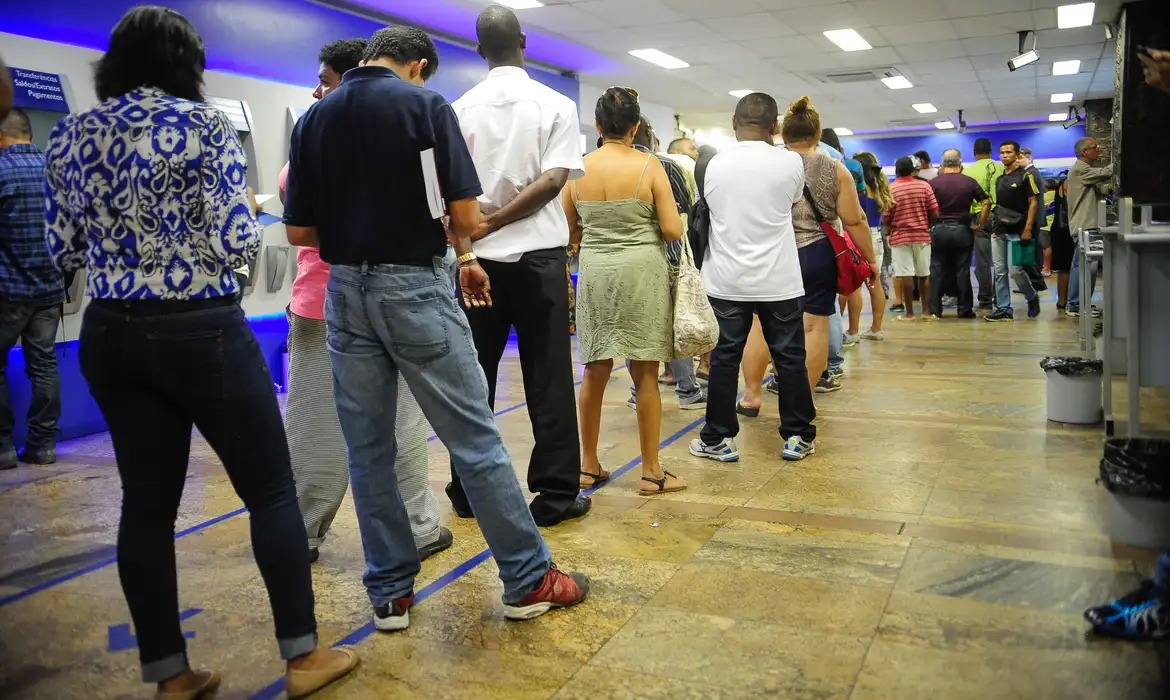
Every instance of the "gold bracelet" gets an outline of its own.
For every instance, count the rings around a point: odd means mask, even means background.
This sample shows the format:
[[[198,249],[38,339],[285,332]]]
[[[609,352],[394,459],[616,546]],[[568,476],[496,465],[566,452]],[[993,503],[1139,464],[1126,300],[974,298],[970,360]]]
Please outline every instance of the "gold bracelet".
[[[461,267],[469,263],[474,262],[478,260],[478,256],[473,252],[470,252],[458,257],[457,262]]]

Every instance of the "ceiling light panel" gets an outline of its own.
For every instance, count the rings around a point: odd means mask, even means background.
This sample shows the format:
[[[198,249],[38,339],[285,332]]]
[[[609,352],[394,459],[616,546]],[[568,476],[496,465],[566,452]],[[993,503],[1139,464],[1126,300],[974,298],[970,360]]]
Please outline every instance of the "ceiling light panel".
[[[668,70],[684,68],[690,67],[690,64],[678,58],[665,53],[656,49],[640,49],[628,51],[629,55],[636,57]]]
[[[499,4],[514,9],[531,9],[541,7],[545,4],[536,0],[495,0]]]
[[[882,82],[889,88],[895,90],[912,88],[913,84],[904,76],[899,75],[882,78]]]
[[[733,90],[729,92],[730,95],[737,98],[742,98],[744,97],[757,91],[754,90],[746,89],[741,89],[739,90]]]
[[[1060,104],[1072,102],[1073,98],[1073,93],[1057,93],[1051,95],[1051,103],[1056,104]]]
[[[873,47],[853,29],[841,29],[839,30],[829,30],[823,32],[824,36],[846,52],[850,52],[868,50]]]
[[[1091,2],[1059,6],[1057,9],[1058,29],[1065,29],[1089,26],[1093,23],[1095,7],[1095,3]]]
[[[934,125],[937,129],[944,130],[954,129],[954,124],[948,120],[937,122]]]
[[[1081,61],[1079,60],[1068,60],[1066,61],[1057,61],[1053,63],[1053,68],[1052,75],[1057,76],[1079,74]]]
[[[843,127],[836,127],[832,130],[839,136],[851,136],[855,133],[847,128]]]
[[[1048,115],[1048,121],[1053,122],[1063,122],[1066,118],[1067,115],[1062,113],[1052,113]]]
[[[918,113],[932,113],[937,112],[937,108],[933,104],[929,103],[919,103],[911,105]]]

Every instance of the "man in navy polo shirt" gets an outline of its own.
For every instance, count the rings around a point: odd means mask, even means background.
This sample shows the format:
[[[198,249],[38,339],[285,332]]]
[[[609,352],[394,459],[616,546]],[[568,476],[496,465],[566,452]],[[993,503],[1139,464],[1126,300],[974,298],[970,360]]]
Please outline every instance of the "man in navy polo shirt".
[[[295,126],[291,141],[285,215],[289,241],[294,245],[319,246],[322,259],[331,265],[325,312],[338,415],[348,446],[352,490],[367,562],[365,581],[379,630],[406,629],[420,562],[395,476],[396,443],[386,426],[394,424],[397,407],[397,378],[400,371],[447,450],[497,565],[504,585],[505,617],[525,620],[582,601],[588,591],[588,580],[581,574],[565,574],[556,568],[526,504],[488,404],[486,377],[479,365],[467,320],[450,292],[452,285],[442,261],[448,243],[441,218],[449,214],[464,303],[473,309],[491,306],[490,282],[471,249],[470,237],[482,221],[478,200],[482,188],[452,109],[443,96],[420,87],[439,67],[435,45],[424,32],[403,26],[379,30],[368,43],[362,66],[348,71],[330,97],[315,104]]]

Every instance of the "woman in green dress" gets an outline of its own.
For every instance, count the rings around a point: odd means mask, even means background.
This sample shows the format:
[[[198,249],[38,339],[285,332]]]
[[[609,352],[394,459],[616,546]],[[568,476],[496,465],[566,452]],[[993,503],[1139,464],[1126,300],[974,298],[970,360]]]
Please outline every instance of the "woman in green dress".
[[[649,495],[682,490],[686,482],[663,470],[658,457],[661,422],[661,404],[658,383],[659,362],[674,360],[671,279],[664,243],[681,239],[683,227],[664,168],[656,158],[631,147],[641,117],[636,92],[630,88],[608,88],[596,104],[596,127],[603,137],[601,148],[585,157],[586,174],[564,190],[563,201],[574,246],[580,244],[577,307],[578,349],[585,373],[579,400],[582,450],[582,486],[588,488],[607,481],[609,474],[601,468],[597,453],[603,396],[615,358],[629,359],[637,396],[637,411],[642,462],[641,493]]]

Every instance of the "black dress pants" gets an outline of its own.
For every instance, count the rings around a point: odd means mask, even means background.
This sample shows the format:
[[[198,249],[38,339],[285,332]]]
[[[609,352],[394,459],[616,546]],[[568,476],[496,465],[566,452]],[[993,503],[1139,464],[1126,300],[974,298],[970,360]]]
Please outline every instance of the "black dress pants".
[[[715,445],[725,438],[734,438],[740,430],[735,408],[740,365],[754,316],[759,315],[763,334],[770,350],[779,387],[780,436],[785,440],[795,435],[808,442],[815,440],[816,428],[813,423],[816,413],[807,373],[804,328],[803,298],[771,302],[740,302],[710,298],[720,329],[720,339],[711,356],[706,421],[700,436],[705,444]]]
[[[573,505],[579,493],[580,455],[571,341],[569,333],[569,300],[565,274],[567,253],[563,247],[526,253],[518,262],[506,263],[480,259],[480,263],[490,277],[493,306],[489,308],[464,308],[488,385],[490,403],[494,411],[499,365],[506,349],[511,329],[515,327],[525,395],[535,443],[529,462],[528,489],[537,495],[530,507],[536,522],[555,520]],[[452,471],[452,485],[448,493],[455,505],[466,508],[466,498],[457,475]]]
[[[972,255],[974,250],[974,234],[968,225],[955,221],[945,221],[935,224],[931,232],[931,259],[930,268],[931,286],[930,313],[940,317],[943,311],[942,298],[945,289],[955,289],[958,300],[957,313],[961,316],[973,313],[973,294],[970,272]]]

